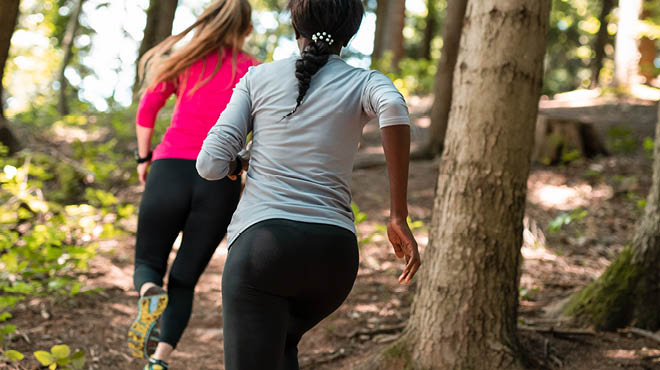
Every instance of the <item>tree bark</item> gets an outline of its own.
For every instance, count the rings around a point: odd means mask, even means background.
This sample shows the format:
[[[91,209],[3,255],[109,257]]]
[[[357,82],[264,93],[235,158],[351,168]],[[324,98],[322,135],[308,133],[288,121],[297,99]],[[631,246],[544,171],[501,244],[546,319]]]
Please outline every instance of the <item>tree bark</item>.
[[[58,72],[59,90],[57,108],[60,115],[66,115],[70,113],[69,106],[67,100],[67,90],[68,82],[65,76],[65,71],[70,62],[73,55],[73,45],[76,34],[80,24],[79,19],[81,13],[84,0],[77,0],[76,6],[69,19],[64,36],[62,40],[62,49],[65,53]]]
[[[429,243],[425,251],[423,268],[417,282],[418,286],[410,319],[403,337],[366,366],[381,369],[395,368],[403,363],[410,369],[466,370],[470,369],[513,370],[524,368],[516,330],[518,299],[518,280],[526,191],[542,75],[546,35],[549,19],[550,0],[483,0],[468,2],[454,81],[454,92],[446,148],[440,164]]]
[[[655,39],[651,39],[644,35],[639,41],[639,48],[640,56],[638,69],[640,74],[644,79],[644,83],[649,84],[656,76],[654,63],[658,53],[658,50]],[[642,20],[648,20],[653,21],[657,12],[654,6],[643,6],[643,9],[641,17]]]
[[[178,4],[178,0],[150,0],[150,5],[147,11],[147,20],[142,41],[138,53],[138,60],[149,50],[168,37],[171,36],[174,17]],[[136,68],[136,77],[133,89],[135,93],[139,88],[140,81],[137,75],[137,66]]]
[[[20,148],[19,142],[9,127],[4,115],[4,102],[3,93],[4,91],[2,83],[5,68],[8,58],[11,39],[17,23],[19,11],[19,6],[20,0],[2,0],[2,4],[0,14],[0,142],[9,148],[11,154]]]
[[[599,18],[600,24],[596,39],[594,46],[595,53],[595,57],[592,61],[592,74],[591,87],[594,88],[599,85],[600,72],[602,68],[604,59],[606,55],[605,51],[605,47],[610,38],[607,28],[608,24],[607,18],[611,12],[614,5],[614,0],[602,0],[602,5]]]
[[[619,20],[616,37],[615,60],[615,85],[621,89],[627,90],[636,83],[639,75],[638,64],[639,59],[638,40],[637,42],[639,17],[642,9],[642,0],[619,0]]]
[[[660,330],[660,267],[660,206],[660,116],[656,128],[653,169],[653,178],[644,213],[638,225],[631,244],[626,248],[598,279],[571,297],[562,312],[567,316],[572,316],[577,323],[593,326],[601,330],[613,330],[631,325],[653,331]]]
[[[426,25],[424,33],[424,37],[422,43],[421,53],[420,57],[426,59],[431,60],[432,42],[436,34],[437,22],[437,6],[438,8],[437,0],[427,0],[427,10]]]
[[[398,70],[399,61],[403,56],[404,51],[403,36],[403,30],[405,22],[405,0],[378,0],[376,29],[374,45],[374,50],[372,54],[372,65],[379,64],[379,62],[385,58],[389,58],[389,64],[381,67],[393,70]]]
[[[443,28],[443,45],[441,58],[438,63],[438,67],[435,79],[435,85],[434,89],[435,99],[432,107],[430,132],[429,141],[421,151],[420,156],[427,158],[432,158],[442,153],[443,149],[452,100],[452,91],[454,71],[459,50],[459,47],[467,3],[467,0],[448,0],[445,20]]]

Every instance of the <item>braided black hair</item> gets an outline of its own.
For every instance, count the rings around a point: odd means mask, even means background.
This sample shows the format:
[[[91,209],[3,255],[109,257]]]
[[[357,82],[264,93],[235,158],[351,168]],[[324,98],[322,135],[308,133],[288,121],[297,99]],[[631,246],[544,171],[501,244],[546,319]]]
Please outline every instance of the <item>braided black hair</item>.
[[[298,81],[298,95],[295,108],[283,118],[287,118],[295,113],[302,103],[311,83],[312,78],[327,62],[332,53],[341,50],[341,46],[345,46],[358,30],[364,14],[364,10],[361,0],[290,0],[288,8],[291,12],[292,23],[298,37],[304,37],[310,40],[301,53],[301,58],[296,61],[296,69],[295,74]],[[315,37],[318,33],[323,33],[324,37]]]

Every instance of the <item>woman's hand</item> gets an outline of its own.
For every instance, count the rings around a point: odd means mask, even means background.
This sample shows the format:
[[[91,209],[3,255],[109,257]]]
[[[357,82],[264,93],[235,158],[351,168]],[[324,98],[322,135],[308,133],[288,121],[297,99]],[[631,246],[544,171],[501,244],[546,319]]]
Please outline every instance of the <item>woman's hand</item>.
[[[249,157],[241,157],[242,168],[240,172],[236,175],[227,175],[227,177],[233,181],[234,181],[245,172],[248,170],[249,166]],[[229,169],[229,173],[234,173],[235,169],[236,169],[237,161],[232,161],[230,164]]]
[[[149,168],[151,164],[151,160],[147,162],[141,163],[137,165],[137,170],[139,179],[141,184],[144,185],[146,184],[146,181],[148,173]]]
[[[399,282],[409,284],[411,280],[421,265],[421,261],[417,243],[405,219],[391,219],[387,227],[388,238],[392,244],[395,254],[399,258],[405,258],[406,266],[403,272],[399,278]]]

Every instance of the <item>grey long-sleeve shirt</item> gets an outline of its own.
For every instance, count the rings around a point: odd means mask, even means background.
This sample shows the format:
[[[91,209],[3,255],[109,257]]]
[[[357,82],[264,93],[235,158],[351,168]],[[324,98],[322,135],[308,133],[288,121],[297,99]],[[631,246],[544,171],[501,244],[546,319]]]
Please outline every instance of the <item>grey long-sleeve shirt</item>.
[[[332,55],[326,65],[314,76],[304,100],[296,113],[287,118],[281,119],[294,108],[298,92],[294,57],[279,61],[252,67],[236,86],[232,98],[205,140],[197,160],[197,170],[202,177],[213,181],[227,176],[229,163],[244,146],[248,132],[254,132],[247,181],[242,197],[228,229],[228,246],[248,227],[263,220],[278,218],[304,222],[329,224],[339,226],[355,232],[351,207],[351,175],[355,156],[364,124],[377,116],[381,128],[393,125],[409,125],[408,109],[404,100],[389,78],[378,72],[356,68],[347,64],[338,56]]]

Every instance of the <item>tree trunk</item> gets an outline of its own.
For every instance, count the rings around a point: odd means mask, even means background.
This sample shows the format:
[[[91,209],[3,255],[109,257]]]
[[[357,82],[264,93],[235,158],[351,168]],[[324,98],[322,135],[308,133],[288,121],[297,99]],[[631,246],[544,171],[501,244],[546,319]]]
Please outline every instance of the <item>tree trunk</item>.
[[[614,5],[614,0],[602,0],[602,6],[599,19],[600,25],[594,46],[595,53],[595,57],[592,61],[592,74],[591,87],[594,88],[599,85],[600,72],[602,68],[604,59],[606,55],[605,51],[605,47],[610,38],[607,28],[608,24],[607,18],[611,12]]]
[[[660,116],[656,128],[653,169],[653,178],[644,213],[638,225],[631,244],[617,258],[596,281],[572,296],[564,308],[563,313],[567,316],[571,316],[579,323],[596,327],[601,330],[613,330],[631,325],[653,331],[660,330],[660,267],[660,206]]]
[[[65,76],[65,71],[70,62],[73,55],[73,45],[76,34],[80,24],[79,19],[81,13],[84,0],[78,0],[76,6],[69,19],[65,33],[62,42],[62,48],[64,52],[64,56],[58,72],[58,80],[60,85],[58,99],[57,108],[60,115],[66,115],[70,113],[70,111],[67,100],[67,91],[68,82]]]
[[[147,14],[147,20],[142,41],[138,53],[138,60],[149,50],[168,37],[172,35],[172,27],[175,14],[178,4],[178,0],[150,0],[150,5]],[[136,68],[136,77],[133,89],[135,93],[139,88],[140,82],[137,73],[137,66]]]
[[[0,14],[0,142],[9,148],[10,154],[19,149],[19,142],[9,127],[4,115],[4,108],[3,87],[2,83],[5,67],[9,54],[9,50],[12,36],[17,23],[19,11],[19,6],[20,0],[2,0],[2,4]]]
[[[382,58],[384,49],[383,42],[386,25],[387,9],[389,4],[390,4],[389,0],[377,0],[376,17],[376,26],[374,38],[374,45],[372,53],[372,66],[374,66],[379,59]]]
[[[426,59],[431,60],[432,42],[436,34],[437,22],[437,6],[438,8],[437,0],[427,0],[427,10],[426,25],[424,33],[424,37],[422,43],[421,53],[420,57]]]
[[[615,60],[615,82],[616,86],[624,90],[629,90],[632,85],[636,84],[639,77],[638,64],[639,56],[638,43],[637,39],[639,18],[642,8],[642,0],[619,0],[619,20],[616,37]]]
[[[658,53],[658,50],[655,39],[651,39],[644,35],[639,41],[639,48],[640,56],[638,69],[640,74],[644,79],[644,83],[649,84],[656,76],[654,63]],[[648,20],[652,22],[656,15],[655,7],[649,6],[644,6],[642,12],[641,19],[644,21]]]
[[[405,0],[378,0],[376,29],[374,46],[374,50],[372,54],[372,65],[379,65],[383,68],[390,70],[397,70],[400,59],[403,57],[404,50],[403,41],[403,30],[405,22]],[[379,64],[382,59],[388,59],[385,66]]]
[[[448,0],[445,20],[443,30],[443,43],[442,54],[438,64],[434,89],[435,99],[432,107],[430,132],[429,141],[421,151],[420,157],[428,158],[432,158],[442,153],[452,101],[452,90],[454,71],[458,55],[459,47],[467,3],[467,0]],[[417,153],[414,157],[418,157]]]
[[[440,164],[429,244],[425,251],[423,268],[417,282],[418,286],[409,323],[403,337],[365,367],[376,369],[400,368],[427,369],[460,370],[477,369],[514,370],[523,368],[521,351],[517,337],[518,278],[527,182],[541,84],[546,34],[549,18],[550,0],[481,0],[468,3],[454,82],[454,96],[450,117],[447,145]]]

